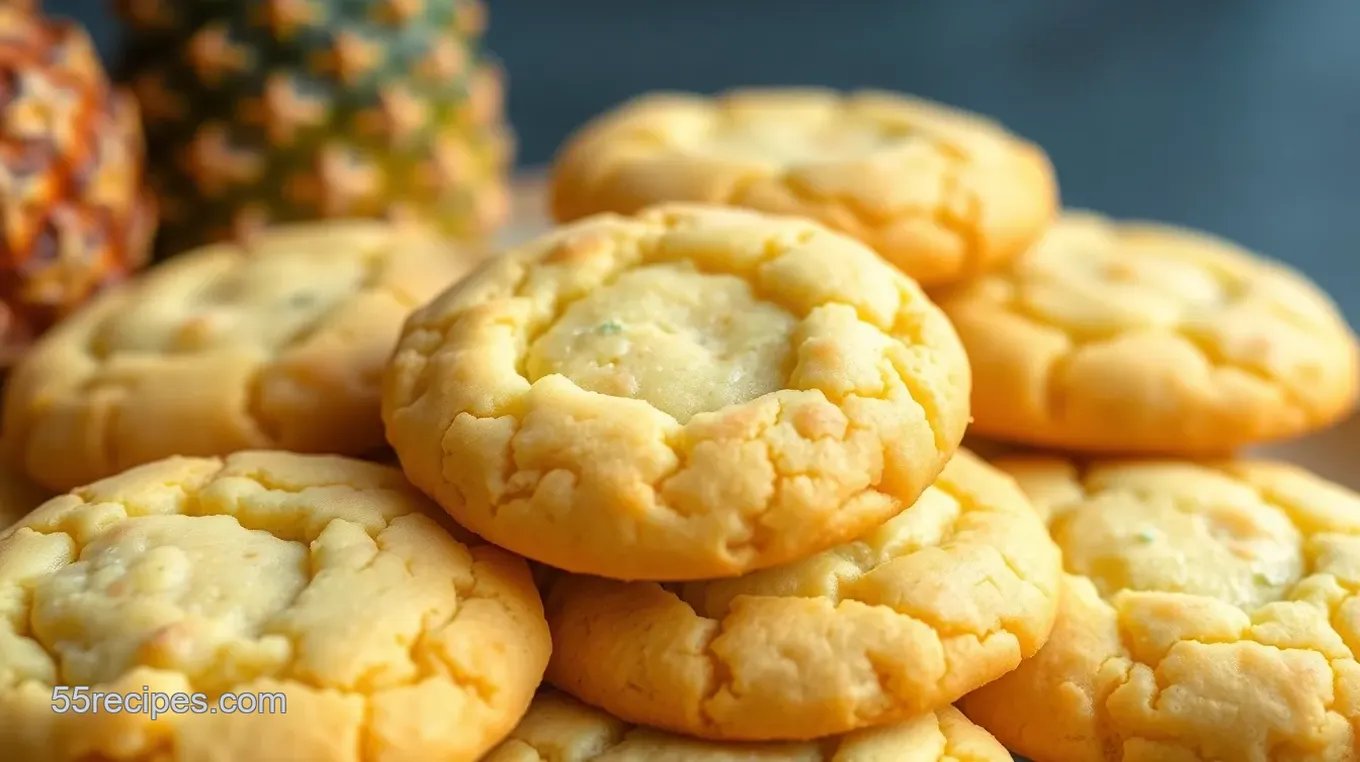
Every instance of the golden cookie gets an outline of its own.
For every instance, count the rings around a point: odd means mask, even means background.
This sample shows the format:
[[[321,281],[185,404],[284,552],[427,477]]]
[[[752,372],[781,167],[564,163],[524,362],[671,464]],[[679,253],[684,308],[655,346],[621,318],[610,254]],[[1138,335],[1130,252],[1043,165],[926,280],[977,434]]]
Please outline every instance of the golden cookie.
[[[1085,451],[1180,454],[1224,453],[1249,444],[1290,437],[1336,422],[1352,408],[1360,385],[1356,340],[1330,300],[1304,276],[1204,234],[1146,223],[1113,223],[1092,213],[1068,213],[1042,243],[1005,269],[936,296],[966,344],[975,376],[972,433],[1034,445]]]
[[[555,645],[546,680],[582,700],[629,721],[708,738],[742,740],[808,739],[897,721],[937,709],[1013,669],[1046,641],[1056,614],[1060,559],[1042,524],[1011,479],[962,450],[914,506],[858,540],[791,564],[732,579],[683,584],[629,583],[564,575],[545,586],[545,603]]]
[[[908,96],[876,91],[844,95],[816,89],[735,90],[714,99],[682,94],[652,94],[631,102],[589,124],[569,142],[554,164],[550,193],[553,215],[564,221],[603,211],[630,213],[654,203],[673,201],[721,204],[809,217],[863,241],[913,278],[928,286],[962,279],[1002,264],[1032,245],[1052,221],[1059,202],[1053,169],[1042,150],[986,118]]]
[[[1260,462],[1107,462],[1080,469],[1060,460],[999,460],[1048,518],[1052,535],[1063,550],[1067,570],[1058,622],[1046,647],[1011,674],[963,699],[962,709],[1016,752],[1043,762],[1341,762],[1357,760],[1357,725],[1360,721],[1360,596],[1360,496],[1293,466]]]
[[[792,560],[852,538],[906,508],[935,477],[961,440],[967,417],[968,365],[949,323],[915,285],[860,244],[807,221],[721,208],[667,206],[628,219],[607,214],[560,229],[504,255],[411,316],[386,375],[382,410],[389,440],[410,477],[463,525],[498,545],[560,569],[626,579],[691,579],[727,576]]]
[[[469,270],[479,259],[420,233],[373,222],[334,222],[276,228],[247,248],[215,245],[175,258],[77,312],[28,352],[9,380],[3,414],[7,456],[40,484],[62,491],[170,455],[214,456],[258,447],[357,455],[383,444],[379,397],[382,372],[407,313]]]
[[[393,469],[339,457],[248,451],[222,459],[173,458],[139,467],[50,501],[0,536],[0,600],[7,615],[0,620],[0,758],[10,762],[217,760],[221,762],[417,762],[474,760],[505,738],[530,704],[551,648],[541,606],[524,561],[490,545],[461,545],[425,511],[434,509]],[[197,694],[214,713],[164,713],[154,720],[130,701],[126,712],[83,712],[75,688],[66,691],[68,712],[57,714],[54,686],[82,686],[110,694]],[[265,708],[254,713],[227,713],[223,693]]]
[[[995,739],[950,706],[898,723],[819,741],[752,744],[706,741],[630,725],[554,691],[544,691],[536,698],[528,713],[507,741],[484,758],[482,762],[958,762],[1012,762],[1012,757]]]

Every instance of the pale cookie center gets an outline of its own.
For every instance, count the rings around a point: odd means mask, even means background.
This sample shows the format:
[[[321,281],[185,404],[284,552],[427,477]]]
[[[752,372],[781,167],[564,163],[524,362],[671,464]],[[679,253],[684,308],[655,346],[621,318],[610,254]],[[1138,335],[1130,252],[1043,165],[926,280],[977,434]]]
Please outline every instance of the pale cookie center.
[[[774,304],[759,300],[746,282],[734,276],[702,274],[685,264],[662,264],[634,270],[571,305],[560,319],[530,347],[525,368],[530,381],[552,374],[562,374],[586,390],[642,400],[684,422],[696,414],[746,402],[784,387],[792,362],[791,337],[798,319]]]
[[[737,119],[720,122],[709,132],[687,146],[695,152],[718,158],[741,160],[762,160],[781,165],[850,160],[864,158],[909,139],[915,132],[901,127],[845,120],[834,120],[819,124],[811,124],[794,119],[767,117]]]
[[[1284,514],[1267,504],[1178,504],[1170,499],[1136,499],[1129,495],[1115,493],[1098,497],[1079,509],[1057,517],[1050,530],[1063,551],[1066,570],[1090,578],[1102,594],[1108,597],[1121,590],[1185,593],[1211,597],[1246,609],[1282,599],[1288,589],[1305,574],[1301,535]]]
[[[1161,256],[1128,248],[1097,250],[1074,245],[1052,247],[1035,253],[1021,266],[1018,296],[1030,311],[1078,333],[1105,334],[1129,329],[1172,327],[1191,319],[1222,310],[1231,298],[1226,283],[1202,266],[1173,256]]]
[[[113,681],[137,665],[184,673],[197,688],[220,691],[256,676],[274,674],[292,658],[293,650],[287,636],[266,633],[267,623],[289,607],[309,582],[309,549],[303,544],[279,539],[263,531],[247,530],[230,517],[153,516],[127,519],[85,546],[78,560],[43,579],[33,591],[32,636],[57,659],[60,684],[94,685]]]
[[[98,340],[104,354],[123,352],[172,354],[205,351],[238,346],[260,347],[268,351],[278,350],[317,324],[329,311],[361,288],[371,268],[360,258],[335,254],[333,259],[278,256],[257,258],[244,265],[236,264],[207,279],[196,288],[179,288],[149,295],[107,325]]]

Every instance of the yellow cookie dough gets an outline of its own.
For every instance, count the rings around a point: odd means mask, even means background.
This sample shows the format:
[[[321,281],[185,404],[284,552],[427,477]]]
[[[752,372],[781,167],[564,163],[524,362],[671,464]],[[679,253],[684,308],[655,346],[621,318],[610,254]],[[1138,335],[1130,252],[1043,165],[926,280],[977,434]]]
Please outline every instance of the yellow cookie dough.
[[[545,691],[536,698],[527,715],[505,743],[485,757],[481,762],[1012,762],[1012,757],[995,739],[950,706],[894,724],[818,741],[757,744],[706,741],[630,725],[554,691]]]
[[[1046,646],[1013,673],[965,698],[961,708],[1013,750],[1038,762],[1350,762],[1359,758],[1356,729],[1360,721],[1360,540],[1360,495],[1290,465],[1264,462],[1103,462],[1081,469],[1060,460],[999,460],[1048,518],[1052,535],[1064,552],[1066,573],[1058,622]]]
[[[534,696],[551,648],[541,606],[524,561],[489,545],[464,546],[435,522],[435,509],[393,469],[346,458],[245,451],[224,459],[172,458],[139,467],[52,500],[0,535],[0,758],[8,762],[177,762],[453,762],[477,759],[511,732]],[[54,713],[54,686],[87,687],[91,693],[198,693],[211,708],[225,692],[255,698],[272,712],[164,713],[153,721],[146,712],[85,712],[73,701],[70,712]]]
[[[1040,648],[1047,639],[1056,614],[1061,559],[1038,517],[1011,479],[962,450],[914,506],[855,541],[788,565],[726,580],[681,584],[629,583],[566,575],[545,586],[545,604],[555,645],[546,680],[582,700],[629,721],[708,738],[742,740],[808,739],[897,721],[938,709],[1009,671]]]
[[[480,258],[472,252],[457,250],[425,234],[380,223],[355,221],[289,226],[269,231],[246,248],[221,244],[181,255],[91,303],[42,338],[23,358],[7,383],[3,420],[6,458],[44,486],[60,492],[169,455],[215,456],[251,448],[359,455],[384,443],[379,408],[381,373],[407,313],[468,271]]]
[[[714,98],[668,93],[643,96],[592,122],[571,139],[555,161],[549,195],[554,215],[564,221],[603,211],[630,213],[654,203],[675,201],[721,204],[810,217],[863,241],[922,284],[932,286],[969,277],[1007,261],[1031,245],[1051,222],[1059,202],[1054,172],[1042,150],[983,117],[908,96],[882,92],[839,93],[815,89],[736,90]]]
[[[411,479],[467,528],[503,547],[560,569],[615,578],[679,580],[729,576],[799,558],[852,538],[906,508],[935,477],[961,440],[968,414],[969,368],[948,321],[918,288],[862,245],[808,221],[713,207],[666,206],[628,218],[604,215],[573,224],[507,253],[412,315],[386,374],[383,404],[388,438]]]
[[[1145,223],[1116,223],[1088,212],[1069,212],[1039,245],[1003,270],[935,296],[954,323],[969,352],[975,375],[972,433],[1052,448],[1136,454],[1220,455],[1244,446],[1298,435],[1339,421],[1353,408],[1360,385],[1360,360],[1355,337],[1329,299],[1303,276],[1205,234]]]

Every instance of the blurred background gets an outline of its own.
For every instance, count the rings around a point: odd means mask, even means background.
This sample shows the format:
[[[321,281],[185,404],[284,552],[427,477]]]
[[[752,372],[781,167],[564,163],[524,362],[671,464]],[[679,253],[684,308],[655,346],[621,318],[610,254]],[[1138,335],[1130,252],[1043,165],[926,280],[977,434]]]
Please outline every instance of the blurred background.
[[[510,117],[520,138],[520,164],[528,169],[546,163],[561,140],[590,116],[644,90],[663,88],[710,92],[734,85],[811,84],[903,90],[986,113],[1047,148],[1057,167],[1066,203],[1122,216],[1158,219],[1200,227],[1287,261],[1320,280],[1343,306],[1352,324],[1360,324],[1360,4],[1355,0],[1225,0],[1117,2],[1113,0],[1072,0],[895,2],[891,0],[688,0],[684,2],[621,0],[490,0],[489,46],[504,62],[510,78]],[[103,0],[46,0],[47,11],[76,18],[89,26],[105,56],[115,55],[118,43]]]

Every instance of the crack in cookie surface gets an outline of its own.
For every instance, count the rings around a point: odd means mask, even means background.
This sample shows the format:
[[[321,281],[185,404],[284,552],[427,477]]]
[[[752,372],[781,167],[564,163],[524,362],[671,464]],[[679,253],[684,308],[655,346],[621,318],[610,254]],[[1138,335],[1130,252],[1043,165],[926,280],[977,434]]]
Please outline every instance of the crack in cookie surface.
[[[1058,197],[1052,169],[1042,151],[989,120],[926,101],[889,93],[864,92],[842,95],[817,89],[738,90],[713,98],[658,94],[638,99],[588,125],[570,141],[555,163],[551,190],[554,213],[562,221],[602,212],[630,213],[659,202],[711,203],[810,217],[861,240],[924,285],[937,285],[973,275],[1015,256],[1039,237],[1054,215]]]
[[[1354,759],[1360,712],[1360,666],[1355,658],[1360,634],[1360,496],[1292,466],[1260,462],[1104,462],[1082,470],[1063,461],[1006,458],[997,464],[1014,475],[1048,519],[1068,564],[1059,618],[1047,646],[1013,673],[963,699],[962,709],[1020,755],[1077,762],[1147,762],[1171,758],[1214,762],[1262,762]]]
[[[168,455],[220,455],[244,449],[279,448],[297,451],[360,454],[383,442],[378,410],[382,368],[409,310],[472,268],[480,255],[452,250],[432,238],[376,222],[335,222],[276,229],[246,247],[216,246],[180,255],[88,305],[39,342],[17,367],[7,386],[4,425],[7,457],[49,488],[65,490]]]
[[[900,720],[938,708],[1010,670],[1044,644],[1055,617],[1060,563],[1057,549],[1013,481],[961,450],[915,505],[856,540],[796,562],[730,579],[688,583],[630,583],[567,575],[546,584],[546,605],[555,648],[546,679],[561,689],[629,721],[702,737],[751,740],[812,738]]]
[[[529,712],[507,741],[488,755],[482,762],[739,762],[869,762],[886,759],[909,759],[924,762],[1011,762],[1011,756],[998,742],[951,707],[883,727],[810,742],[756,743],[714,742],[680,736],[631,725],[555,691],[545,690],[537,696]]]
[[[977,433],[1047,446],[1116,452],[1213,454],[1322,427],[1350,411],[1360,387],[1360,356],[1355,337],[1324,293],[1302,276],[1206,235],[1162,226],[1112,222],[1089,213],[1069,212],[1041,243],[1006,268],[935,296],[957,327],[977,371],[973,411]]]
[[[663,207],[632,218],[605,216],[572,225],[502,257],[412,316],[387,372],[383,411],[388,437],[413,480],[470,530],[524,555],[562,569],[622,578],[689,579],[730,575],[792,559],[848,539],[910,504],[954,452],[966,422],[969,371],[953,329],[916,286],[860,245],[812,223],[715,208]]]
[[[427,502],[394,469],[341,458],[252,451],[221,460],[177,458],[149,464],[52,500],[0,536],[0,750],[6,759],[55,761],[100,758],[175,760],[212,756],[353,761],[475,759],[501,739],[529,703],[551,649],[539,601],[524,562],[488,545],[463,545],[435,521]],[[146,714],[53,713],[52,686],[81,685],[98,692],[202,692],[213,707],[224,692],[284,694],[287,703],[266,714],[166,714],[151,722]]]

